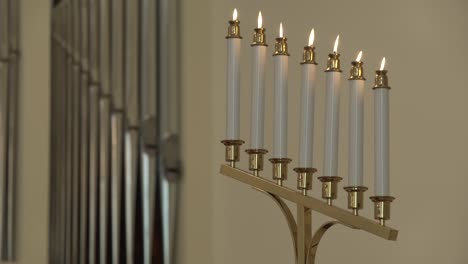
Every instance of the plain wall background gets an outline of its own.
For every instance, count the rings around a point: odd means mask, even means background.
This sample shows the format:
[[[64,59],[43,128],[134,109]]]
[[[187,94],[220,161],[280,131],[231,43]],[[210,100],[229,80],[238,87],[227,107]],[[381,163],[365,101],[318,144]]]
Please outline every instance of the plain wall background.
[[[19,145],[17,189],[16,254],[17,258],[14,263],[23,264],[43,264],[48,263],[48,240],[49,192],[49,100],[50,96],[49,91],[50,19],[50,1],[44,0],[21,0],[20,7],[20,37],[21,47],[19,105]]]
[[[337,206],[346,207],[346,192],[341,188],[347,184],[347,80],[350,63],[361,49],[364,53],[363,60],[367,79],[365,101],[365,183],[370,189],[366,194],[363,216],[373,218],[373,206],[367,197],[373,196],[373,103],[372,90],[374,70],[378,67],[383,56],[387,57],[391,91],[391,192],[397,199],[392,205],[392,218],[387,224],[400,230],[398,242],[386,241],[361,231],[355,231],[342,227],[331,229],[319,246],[318,263],[418,263],[422,264],[451,263],[462,264],[468,262],[468,229],[464,227],[468,214],[467,194],[468,148],[467,102],[468,92],[465,75],[468,71],[466,49],[468,45],[467,20],[468,3],[463,0],[438,1],[434,0],[393,1],[357,0],[316,1],[242,0],[184,1],[183,99],[186,173],[183,203],[182,263],[293,263],[293,251],[289,232],[281,213],[270,200],[245,185],[218,174],[219,165],[224,159],[224,147],[218,142],[225,137],[225,100],[226,28],[234,7],[238,8],[242,36],[242,85],[241,136],[247,143],[241,150],[246,150],[249,141],[250,103],[250,42],[258,11],[262,11],[271,55],[279,24],[283,22],[290,52],[289,93],[289,156],[293,159],[292,168],[297,164],[300,73],[299,61],[312,26],[316,31],[317,60],[322,71],[325,67],[327,54],[332,50],[336,34],[342,35],[339,50],[342,55],[343,83],[342,89],[339,172],[344,178],[340,185]],[[319,71],[316,97],[315,164],[321,174],[323,153],[324,74]],[[267,60],[266,115],[266,148],[272,149],[272,83],[273,73],[271,56]],[[320,184],[314,176],[312,196],[320,197]],[[316,229],[327,218],[314,214],[313,225]],[[295,188],[296,175],[291,171],[286,185]],[[267,161],[263,177],[271,178],[271,166]],[[247,169],[247,156],[243,152],[240,167]]]

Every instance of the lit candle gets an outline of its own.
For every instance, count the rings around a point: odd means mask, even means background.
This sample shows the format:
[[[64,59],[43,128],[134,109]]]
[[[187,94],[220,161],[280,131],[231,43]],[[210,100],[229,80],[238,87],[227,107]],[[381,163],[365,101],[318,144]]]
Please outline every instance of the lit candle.
[[[250,133],[251,139],[250,144],[250,148],[254,150],[261,150],[264,146],[264,101],[265,79],[265,66],[267,46],[265,39],[265,30],[262,26],[262,15],[259,11],[258,20],[258,27],[254,29],[253,42],[251,45],[253,53],[252,60],[252,76],[251,115],[251,129]]]
[[[374,114],[375,134],[375,196],[390,196],[389,179],[389,92],[390,88],[388,84],[387,72],[384,68],[385,64],[385,58],[383,58],[380,69],[376,71],[374,90],[374,104],[375,110]]]
[[[338,160],[338,150],[339,128],[339,106],[340,96],[339,92],[341,84],[340,54],[337,52],[339,39],[339,34],[335,41],[333,53],[328,55],[328,59],[326,73],[326,106],[325,129],[325,138],[324,169],[323,167],[324,176],[337,176]]]
[[[349,152],[348,159],[349,157],[348,172],[348,186],[363,186],[363,112],[364,108],[363,101],[365,79],[363,76],[363,62],[361,61],[362,51],[360,51],[355,61],[351,63],[352,67],[350,72],[349,83],[350,92],[349,90]]]
[[[273,158],[287,158],[287,136],[288,122],[287,118],[288,98],[287,84],[288,80],[288,55],[289,57],[287,42],[287,38],[283,37],[283,28],[281,22],[279,32],[279,36],[276,40],[275,47],[275,51],[273,55],[274,59],[274,96],[275,100],[274,107],[274,139]]]
[[[317,63],[315,61],[315,47],[313,46],[314,40],[314,30],[313,28],[310,34],[308,46],[304,47],[303,54],[303,60],[301,63],[301,77],[302,81],[301,94],[301,114],[299,152],[299,168],[313,168],[313,138],[314,116],[314,106],[315,84]]]
[[[237,18],[237,10],[234,8],[233,17],[229,22],[228,33],[226,37],[227,41],[227,84],[226,103],[227,107],[226,116],[226,139],[231,140],[235,140],[239,139],[240,129],[240,56],[241,40],[239,23],[241,22]]]

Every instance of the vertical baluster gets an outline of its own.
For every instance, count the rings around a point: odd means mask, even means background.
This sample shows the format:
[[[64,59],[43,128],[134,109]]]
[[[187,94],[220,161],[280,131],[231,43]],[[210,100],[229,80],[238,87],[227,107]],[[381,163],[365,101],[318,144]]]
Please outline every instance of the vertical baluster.
[[[92,263],[92,257],[88,253],[88,245],[91,245],[88,233],[90,230],[89,226],[91,222],[89,210],[90,210],[89,187],[90,168],[89,151],[89,130],[90,124],[89,93],[90,89],[88,57],[89,57],[89,33],[87,6],[89,0],[79,0],[80,9],[79,13],[80,21],[80,53],[81,73],[80,92],[81,104],[80,119],[81,123],[80,140],[80,175],[80,193],[80,243],[79,247],[80,251],[80,264]]]
[[[8,94],[8,132],[7,177],[6,192],[7,190],[6,205],[6,222],[5,243],[3,259],[11,261],[15,259],[15,254],[14,250],[15,246],[15,206],[17,159],[17,127],[18,109],[17,105],[18,97],[18,87],[19,78],[18,74],[19,68],[19,47],[18,43],[19,15],[19,2],[10,0],[8,8],[9,55]]]
[[[134,255],[135,253],[135,230],[136,196],[139,168],[140,155],[139,153],[140,115],[139,111],[140,101],[139,64],[140,60],[139,48],[140,42],[140,2],[136,1],[126,1],[125,48],[125,98],[126,118],[125,147],[125,216],[126,256],[126,264],[133,264],[135,261]],[[115,250],[119,251],[116,246]]]
[[[8,196],[7,173],[8,141],[8,96],[9,91],[8,86],[8,69],[9,51],[8,46],[9,42],[8,9],[8,0],[0,0],[0,112],[0,184],[0,240],[0,250],[1,258],[3,261],[8,247],[7,234],[7,213],[8,209],[7,206]]]
[[[157,1],[149,0],[144,0],[142,3],[142,32],[144,33],[142,37],[142,65],[142,108],[143,128],[144,152],[142,152],[142,171],[141,192],[143,227],[143,263],[148,264],[152,262],[152,257],[154,222],[156,183],[156,175],[157,171],[156,164],[155,148],[157,135],[153,129],[156,124],[157,97],[156,93],[157,85],[157,56],[156,52],[157,48],[157,19]]]
[[[121,211],[122,197],[123,165],[124,142],[123,138],[124,118],[124,51],[125,1],[123,0],[114,0],[112,3],[112,46],[111,44],[112,52],[111,60],[112,64],[111,91],[112,95],[111,132],[111,178],[109,179],[111,184],[111,216],[112,238],[112,243],[114,247],[113,263],[119,263],[119,251],[121,240]]]
[[[89,215],[90,219],[89,234],[90,264],[97,263],[107,263],[104,261],[99,261],[100,257],[105,257],[105,244],[99,242],[106,239],[105,234],[106,228],[104,215],[105,217],[107,207],[102,205],[102,192],[101,188],[103,175],[102,171],[105,167],[101,165],[103,161],[102,156],[100,157],[100,135],[100,125],[103,121],[100,122],[99,113],[100,82],[99,77],[99,32],[98,21],[99,7],[97,1],[89,1],[89,31],[90,51],[89,56],[91,84],[89,93],[90,93],[89,105],[90,115],[89,154],[90,161],[89,165],[90,169],[89,178],[90,208]]]

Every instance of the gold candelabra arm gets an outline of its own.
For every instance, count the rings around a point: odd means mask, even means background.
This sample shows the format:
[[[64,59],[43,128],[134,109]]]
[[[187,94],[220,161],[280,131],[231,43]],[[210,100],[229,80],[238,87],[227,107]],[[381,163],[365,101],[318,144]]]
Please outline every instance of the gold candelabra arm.
[[[319,243],[326,232],[327,231],[332,227],[338,224],[342,224],[338,221],[331,221],[322,225],[316,232],[311,239],[310,243],[307,248],[306,263],[309,264],[315,264],[315,259]]]
[[[398,230],[385,226],[380,225],[379,223],[368,219],[361,216],[357,216],[346,210],[334,206],[330,206],[322,201],[312,197],[303,195],[303,194],[294,190],[277,184],[262,178],[253,176],[251,173],[226,165],[221,165],[220,173],[249,185],[263,191],[279,197],[297,204],[299,206],[310,209],[332,218],[347,226],[351,227],[355,229],[360,229],[367,232],[385,239],[395,241],[398,235]]]
[[[279,207],[286,219],[290,232],[293,243],[294,250],[298,247],[297,246],[298,226],[297,225],[294,217],[291,211],[284,201],[279,197],[278,196],[260,189],[255,187],[253,188],[263,194],[264,194],[273,200]],[[295,256],[297,260],[298,254],[298,253],[296,249],[295,251]]]

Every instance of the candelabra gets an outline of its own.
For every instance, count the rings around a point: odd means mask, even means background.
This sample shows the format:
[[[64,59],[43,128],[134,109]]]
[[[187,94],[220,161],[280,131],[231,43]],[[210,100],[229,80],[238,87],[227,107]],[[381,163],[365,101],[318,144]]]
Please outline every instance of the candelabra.
[[[338,51],[339,34],[336,39],[333,51],[328,57],[326,72],[326,111],[324,166],[323,176],[317,178],[322,182],[322,197],[326,202],[308,196],[308,191],[312,190],[312,176],[317,171],[313,166],[313,158],[314,92],[315,88],[317,64],[315,60],[314,29],[310,33],[308,45],[304,47],[301,65],[301,104],[299,158],[298,167],[293,169],[297,174],[297,192],[282,185],[288,177],[288,167],[292,160],[287,156],[288,62],[289,56],[287,38],[283,36],[283,26],[281,22],[274,49],[274,125],[273,136],[274,140],[272,158],[268,159],[272,164],[272,182],[259,176],[263,168],[264,156],[268,151],[263,147],[264,93],[266,39],[262,21],[262,13],[258,17],[258,27],[253,30],[252,93],[251,137],[250,148],[245,151],[249,154],[249,172],[235,167],[240,158],[240,147],[244,142],[239,136],[240,45],[241,37],[237,10],[233,11],[233,19],[229,21],[227,40],[228,53],[227,70],[227,101],[226,140],[221,141],[225,146],[225,160],[230,165],[221,165],[220,173],[240,181],[267,195],[277,203],[287,220],[295,249],[296,264],[313,264],[321,238],[333,226],[339,224],[355,229],[359,229],[388,240],[396,240],[398,231],[385,225],[390,218],[390,203],[395,199],[389,195],[389,174],[388,93],[390,88],[384,67],[385,58],[376,74],[374,87],[375,113],[376,196],[370,197],[374,204],[374,218],[379,221],[375,222],[358,215],[363,206],[364,193],[367,189],[363,184],[363,99],[365,80],[363,73],[362,50],[352,63],[349,80],[350,93],[349,114],[349,169],[348,186],[343,188],[347,193],[349,211],[333,206],[333,202],[338,196],[338,184],[342,179],[338,175],[338,152],[339,104],[341,81],[340,55]],[[324,224],[313,235],[311,228],[312,211],[315,211],[335,219]],[[284,199],[297,205],[297,215],[295,219]]]
[[[374,204],[374,213],[376,222],[358,215],[358,210],[363,208],[363,194],[367,187],[344,187],[348,194],[348,207],[351,211],[333,206],[330,201],[337,198],[337,191],[338,177],[320,177],[322,184],[322,198],[326,200],[325,202],[307,195],[307,191],[312,190],[312,174],[317,171],[312,168],[307,169],[297,168],[293,169],[297,172],[297,191],[284,186],[273,176],[274,182],[259,176],[263,166],[263,155],[266,151],[252,153],[248,152],[251,156],[249,160],[249,169],[252,173],[235,167],[240,155],[238,142],[223,142],[226,146],[226,160],[229,164],[220,165],[220,173],[250,186],[269,197],[277,204],[287,220],[295,250],[296,263],[305,264],[314,264],[319,244],[326,231],[338,224],[357,230],[362,230],[387,240],[396,241],[399,230],[386,226],[385,221],[390,219],[390,204],[394,198],[389,196],[382,196],[370,197]],[[313,211],[335,219],[325,223],[313,234],[311,228]],[[287,179],[287,166],[273,166],[273,175],[282,175],[282,180]],[[290,208],[286,205],[285,199],[297,205],[297,215],[295,219]]]

